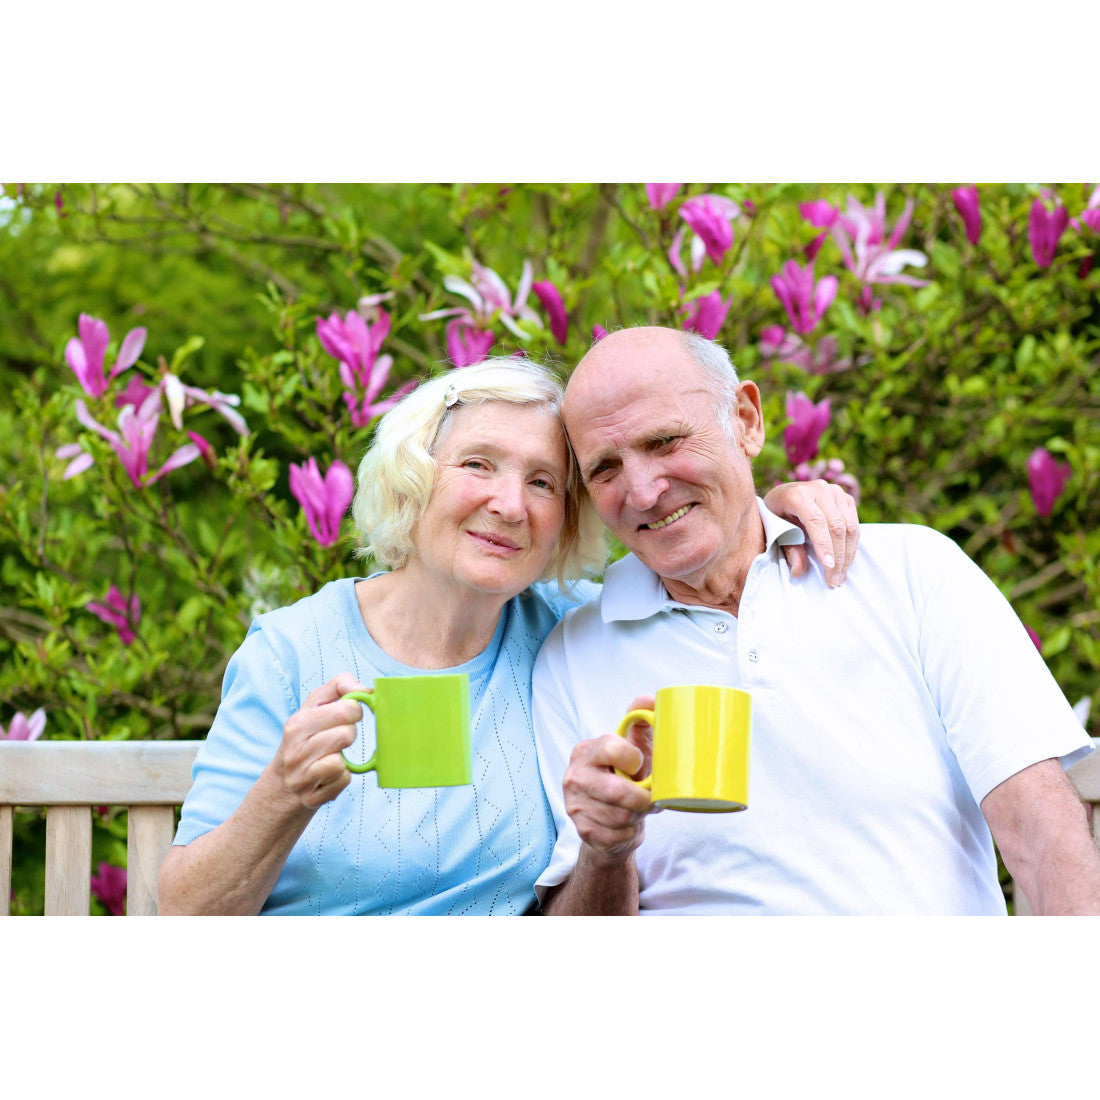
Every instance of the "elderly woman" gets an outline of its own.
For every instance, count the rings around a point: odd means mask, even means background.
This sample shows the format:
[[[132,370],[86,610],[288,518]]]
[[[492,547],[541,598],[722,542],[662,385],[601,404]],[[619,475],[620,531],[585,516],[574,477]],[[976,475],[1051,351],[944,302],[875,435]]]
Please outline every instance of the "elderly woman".
[[[535,906],[534,882],[549,860],[555,837],[554,821],[542,791],[530,720],[531,671],[538,647],[565,610],[596,592],[591,582],[565,583],[603,565],[603,532],[583,493],[558,415],[561,387],[545,369],[527,361],[492,360],[434,378],[409,394],[384,417],[359,468],[353,515],[362,537],[361,551],[390,568],[388,572],[331,582],[314,595],[257,618],[227,667],[219,711],[195,762],[194,779],[159,885],[161,913],[398,914],[518,914]],[[422,674],[427,670],[469,674],[474,782],[458,787],[382,789],[374,775],[351,776],[341,751],[365,760],[374,746],[365,733],[354,751],[361,705],[341,696],[368,689],[375,677]],[[820,492],[840,492],[820,485],[776,490],[791,511],[820,515]]]

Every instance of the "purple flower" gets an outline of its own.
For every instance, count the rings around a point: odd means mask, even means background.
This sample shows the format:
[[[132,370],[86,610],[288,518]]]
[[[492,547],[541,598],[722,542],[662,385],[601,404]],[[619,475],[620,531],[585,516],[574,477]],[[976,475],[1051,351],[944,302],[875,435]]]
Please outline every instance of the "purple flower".
[[[970,186],[954,189],[951,193],[954,204],[963,221],[966,237],[971,244],[977,244],[980,236],[982,221],[978,192],[975,184]]]
[[[182,413],[184,409],[199,404],[207,405],[224,417],[238,434],[244,437],[249,435],[249,430],[243,418],[236,410],[241,400],[239,396],[224,394],[219,391],[209,392],[197,387],[186,385],[174,374],[168,373],[161,379],[160,386],[167,402],[171,421],[178,430],[182,430]]]
[[[323,479],[315,458],[311,457],[301,465],[290,464],[289,480],[290,488],[305,513],[310,532],[321,546],[330,546],[338,540],[342,518],[352,498],[354,489],[352,474],[347,466],[339,460],[334,460]]]
[[[672,200],[680,190],[682,183],[645,183],[645,190],[651,209],[660,210]]]
[[[21,712],[15,712],[9,724],[7,731],[0,724],[0,740],[15,741],[34,741],[40,738],[45,726],[45,713],[43,708],[38,708],[28,717]]]
[[[131,645],[136,636],[133,629],[140,621],[141,613],[140,601],[137,595],[132,596],[128,602],[116,586],[112,585],[109,590],[104,603],[90,602],[86,605],[86,609],[106,623],[115,627],[123,644],[127,646]]]
[[[106,907],[110,915],[121,916],[125,915],[125,909],[127,882],[127,874],[126,869],[112,865],[105,861],[101,861],[96,875],[90,876],[91,894]]]
[[[1100,233],[1100,185],[1096,185],[1091,193],[1085,208],[1078,218],[1071,219],[1069,224],[1079,231],[1082,223],[1095,233]]]
[[[686,315],[681,326],[686,331],[693,331],[711,340],[716,338],[723,325],[732,302],[732,297],[728,300],[721,297],[717,289],[706,295],[696,298],[683,307],[683,311]]]
[[[83,389],[92,397],[99,397],[105,392],[111,379],[129,368],[139,358],[146,339],[146,328],[140,327],[131,330],[124,338],[114,365],[107,376],[104,372],[104,358],[110,339],[107,323],[81,312],[78,321],[78,337],[71,338],[65,348],[65,358]]]
[[[835,276],[829,275],[825,276],[815,284],[812,264],[804,269],[792,260],[784,264],[780,275],[772,276],[771,283],[773,290],[786,311],[796,332],[804,336],[811,332],[835,297],[838,289],[838,282]]]
[[[799,464],[792,472],[794,480],[805,481],[818,479],[837,484],[849,494],[858,505],[860,498],[860,488],[858,480],[852,475],[844,472],[844,464],[839,458]]]
[[[94,456],[84,451],[78,443],[70,443],[57,448],[55,454],[58,459],[67,460],[68,464],[62,475],[62,480],[67,480],[78,475],[94,464]]]
[[[1044,196],[1053,199],[1055,203],[1053,210],[1048,210],[1043,198],[1035,198],[1031,208],[1029,218],[1029,239],[1034,262],[1039,266],[1045,268],[1052,262],[1059,240],[1069,221],[1068,212],[1060,201],[1050,191],[1044,191]]]
[[[680,207],[679,214],[702,242],[708,255],[713,263],[720,264],[733,242],[733,220],[741,213],[737,203],[723,196],[708,193],[687,199]]]
[[[408,384],[385,399],[379,400],[393,364],[392,356],[379,354],[382,342],[389,333],[392,318],[376,304],[381,296],[371,296],[360,301],[361,306],[369,310],[375,319],[369,325],[360,313],[348,310],[343,321],[335,311],[327,320],[317,317],[316,322],[317,333],[324,349],[340,362],[340,375],[345,387],[343,396],[355,427],[364,427],[374,417],[388,411],[401,397],[415,387],[415,382]]]
[[[799,209],[801,216],[816,228],[831,228],[839,217],[839,211],[825,200],[817,200],[813,202],[800,204]]]
[[[592,335],[594,343],[599,341],[608,335],[607,330],[598,324],[593,326]]]
[[[820,437],[830,422],[829,400],[825,399],[815,405],[804,393],[788,391],[786,399],[786,410],[790,423],[784,431],[784,443],[789,463],[793,466],[808,462],[817,456]]]
[[[1027,460],[1027,469],[1031,493],[1037,512],[1043,516],[1049,515],[1055,501],[1062,493],[1071,473],[1070,465],[1057,463],[1052,456],[1045,448],[1039,447],[1034,450]]]
[[[910,249],[895,249],[910,222],[914,203],[909,199],[892,232],[886,238],[885,199],[880,191],[873,209],[866,208],[849,195],[847,210],[839,215],[830,228],[846,266],[862,283],[896,283],[919,287],[927,285],[928,281],[900,273],[904,266],[925,266],[928,257],[922,252]]]
[[[797,335],[787,332],[782,326],[773,325],[761,330],[759,346],[762,357],[791,363],[812,374],[821,374],[841,371],[852,367],[851,358],[839,358],[839,343],[833,335],[822,338],[813,349]]]
[[[1037,650],[1041,652],[1042,646],[1041,640],[1039,636],[1032,628],[1025,625],[1025,629],[1027,633]]]
[[[532,287],[532,270],[530,261],[524,261],[520,282],[513,298],[499,275],[491,269],[473,261],[470,281],[451,275],[445,276],[443,283],[445,289],[468,299],[472,307],[457,307],[438,310],[418,316],[421,321],[447,317],[457,318],[446,327],[446,339],[449,356],[456,367],[471,365],[485,358],[494,342],[492,326],[497,319],[519,339],[527,339],[528,335],[519,325],[520,320],[541,328],[543,323],[526,301]]]
[[[127,404],[118,416],[119,433],[114,432],[104,427],[91,416],[82,400],[78,399],[75,404],[77,417],[81,424],[107,440],[115,451],[135,487],[140,489],[152,484],[172,470],[179,468],[200,457],[200,449],[193,443],[186,444],[175,451],[155,474],[148,476],[148,460],[161,414],[161,392],[159,388],[152,391],[139,408]]]
[[[568,330],[568,320],[563,300],[560,293],[551,281],[540,281],[532,283],[532,288],[548,315],[552,335],[559,344],[564,345],[566,341]]]
[[[445,336],[448,355],[456,369],[478,363],[486,359],[496,339],[493,333],[458,319],[448,321],[445,332]]]

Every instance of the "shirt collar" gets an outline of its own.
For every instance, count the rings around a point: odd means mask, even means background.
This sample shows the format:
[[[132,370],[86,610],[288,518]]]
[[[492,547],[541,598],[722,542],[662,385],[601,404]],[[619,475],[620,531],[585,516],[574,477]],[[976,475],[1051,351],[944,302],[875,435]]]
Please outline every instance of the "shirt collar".
[[[667,592],[660,578],[631,552],[606,569],[600,602],[601,617],[604,622],[643,620],[663,611],[686,606],[672,599]],[[805,543],[805,535],[801,528],[782,519],[769,511],[761,498],[757,497],[757,506],[764,526],[766,546],[763,556],[773,564],[779,561],[779,546]]]

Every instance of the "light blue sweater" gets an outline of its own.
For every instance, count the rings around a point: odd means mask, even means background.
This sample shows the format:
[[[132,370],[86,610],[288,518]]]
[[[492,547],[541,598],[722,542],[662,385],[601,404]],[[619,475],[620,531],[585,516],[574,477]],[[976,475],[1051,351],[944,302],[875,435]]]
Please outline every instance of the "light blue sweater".
[[[321,807],[292,852],[262,912],[290,914],[519,914],[535,902],[533,884],[549,860],[555,838],[554,821],[541,787],[531,724],[531,670],[541,642],[567,609],[596,595],[597,587],[583,582],[569,599],[554,585],[540,584],[507,602],[489,647],[471,661],[445,672],[468,673],[471,687],[473,786],[423,789],[378,789],[375,773],[357,775],[337,798]],[[378,647],[365,628],[355,595],[355,578],[331,582],[314,595],[258,618],[227,666],[220,707],[193,769],[194,784],[186,799],[174,844],[187,844],[216,827],[236,809],[278,749],[284,724],[310,692],[344,670],[368,685],[374,677],[422,673],[398,662]],[[373,717],[366,708],[356,744],[347,751],[348,759],[365,760],[374,752]]]

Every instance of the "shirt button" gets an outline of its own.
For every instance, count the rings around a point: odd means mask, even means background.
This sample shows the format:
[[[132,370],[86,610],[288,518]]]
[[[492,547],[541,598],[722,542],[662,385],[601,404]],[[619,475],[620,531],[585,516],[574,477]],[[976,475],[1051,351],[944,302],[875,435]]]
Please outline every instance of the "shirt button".
[[[714,629],[715,633],[719,634],[723,634],[727,632],[728,628],[728,624],[724,622],[719,622],[715,624]]]
[[[756,663],[759,659],[757,651],[755,649],[749,651],[748,656],[749,662]]]

